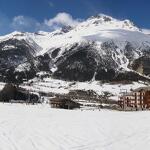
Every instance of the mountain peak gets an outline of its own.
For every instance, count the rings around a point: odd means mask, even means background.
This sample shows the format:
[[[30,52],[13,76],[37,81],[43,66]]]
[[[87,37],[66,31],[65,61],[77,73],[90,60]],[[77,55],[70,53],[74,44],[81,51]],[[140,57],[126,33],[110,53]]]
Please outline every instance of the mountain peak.
[[[105,20],[106,18],[106,22],[108,18],[108,21],[111,21],[113,18],[110,16],[103,14],[98,14],[89,18],[91,19],[95,19],[93,18]]]
[[[21,36],[25,35],[25,32],[15,31],[11,32],[13,33],[8,34],[8,36]]]
[[[133,22],[127,19],[123,20],[116,19],[108,15],[103,14],[100,14],[93,16],[86,20],[89,22],[98,26],[106,26],[104,27],[108,28],[112,29],[110,28],[121,29],[136,31],[140,31],[140,29],[139,28],[135,26]]]

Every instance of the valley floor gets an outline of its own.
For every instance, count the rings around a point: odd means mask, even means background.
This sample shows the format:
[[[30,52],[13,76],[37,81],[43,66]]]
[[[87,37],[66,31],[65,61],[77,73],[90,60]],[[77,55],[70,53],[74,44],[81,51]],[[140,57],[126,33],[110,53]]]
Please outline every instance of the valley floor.
[[[84,111],[78,110],[68,110],[52,109],[47,105],[37,105],[11,104],[4,104],[0,103],[0,150],[142,150],[148,150],[150,146],[150,111],[136,112],[122,112],[103,110],[99,111],[85,110]]]

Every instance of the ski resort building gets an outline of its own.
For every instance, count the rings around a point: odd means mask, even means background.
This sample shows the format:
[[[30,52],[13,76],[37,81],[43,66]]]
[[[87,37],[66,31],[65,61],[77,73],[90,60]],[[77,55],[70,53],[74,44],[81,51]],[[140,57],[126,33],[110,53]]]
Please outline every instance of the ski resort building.
[[[136,89],[129,93],[126,93],[128,92],[122,94],[119,99],[118,104],[121,108],[123,110],[138,110],[149,109],[150,107],[150,87],[143,87]]]
[[[53,98],[50,100],[50,104],[52,108],[56,108],[69,109],[80,108],[80,104],[71,100],[72,99],[63,98],[55,97],[57,98]]]

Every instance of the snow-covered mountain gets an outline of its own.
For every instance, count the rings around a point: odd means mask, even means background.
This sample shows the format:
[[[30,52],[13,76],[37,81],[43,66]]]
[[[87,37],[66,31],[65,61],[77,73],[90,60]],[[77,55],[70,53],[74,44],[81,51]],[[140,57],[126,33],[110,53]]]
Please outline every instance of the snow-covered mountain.
[[[131,21],[127,20],[118,20],[106,15],[100,14],[101,15],[94,16],[80,23],[74,27],[67,26],[53,32],[46,32],[40,31],[36,33],[28,33],[14,32],[8,35],[0,37],[0,66],[1,80],[10,79],[10,75],[14,78],[10,80],[22,80],[22,78],[30,78],[34,77],[37,72],[42,71],[48,71],[53,77],[61,79],[82,81],[97,80],[115,81],[122,80],[142,80],[149,79],[150,69],[149,65],[150,63],[150,35],[146,34],[139,28],[134,25]],[[23,72],[27,72],[26,74]]]

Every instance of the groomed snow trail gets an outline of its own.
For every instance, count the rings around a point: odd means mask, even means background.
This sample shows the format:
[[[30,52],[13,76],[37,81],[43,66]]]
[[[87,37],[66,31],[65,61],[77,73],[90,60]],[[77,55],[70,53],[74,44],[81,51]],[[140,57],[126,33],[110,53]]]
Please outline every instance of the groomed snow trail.
[[[99,111],[95,111],[87,110],[83,111],[79,110],[64,110],[52,109],[48,106],[40,105],[30,106],[32,105],[14,104],[4,104],[0,103],[0,150],[142,150],[149,150],[150,146],[150,111],[140,112],[120,112],[103,110]]]

